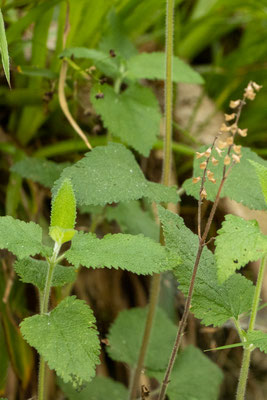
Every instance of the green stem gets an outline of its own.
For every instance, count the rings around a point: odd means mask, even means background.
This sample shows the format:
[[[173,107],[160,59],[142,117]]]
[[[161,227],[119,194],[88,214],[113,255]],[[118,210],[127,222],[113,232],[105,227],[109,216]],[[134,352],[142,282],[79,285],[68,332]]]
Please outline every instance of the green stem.
[[[172,65],[173,55],[173,31],[174,9],[174,4],[175,0],[166,0],[166,45],[165,49],[166,61],[165,97],[164,133],[165,133],[163,166],[162,183],[166,186],[170,186],[170,179],[172,160],[172,127],[173,123],[172,119],[173,101]],[[160,284],[161,278],[159,274],[154,274],[152,278],[148,311],[142,343],[136,368],[131,383],[130,381],[129,395],[128,399],[131,400],[135,399],[138,387],[140,383],[140,377],[147,351],[153,326],[160,288]],[[164,239],[162,230],[161,228],[160,240],[161,244],[164,244]]]
[[[252,306],[252,310],[248,330],[248,332],[253,331],[255,324],[260,298],[261,291],[264,277],[264,273],[266,265],[267,256],[264,256],[261,261],[257,281],[253,301]],[[246,389],[249,370],[251,354],[253,350],[251,347],[246,347],[244,351],[241,369],[239,379],[236,397],[236,400],[245,400],[245,395]]]
[[[40,294],[40,314],[42,315],[47,313],[48,311],[50,294],[54,268],[58,260],[57,257],[60,250],[61,245],[55,242],[54,248],[53,255],[48,261],[49,266],[44,291],[42,297]],[[39,372],[38,387],[38,400],[45,400],[45,383],[46,367],[45,362],[43,357],[41,355],[40,360]]]

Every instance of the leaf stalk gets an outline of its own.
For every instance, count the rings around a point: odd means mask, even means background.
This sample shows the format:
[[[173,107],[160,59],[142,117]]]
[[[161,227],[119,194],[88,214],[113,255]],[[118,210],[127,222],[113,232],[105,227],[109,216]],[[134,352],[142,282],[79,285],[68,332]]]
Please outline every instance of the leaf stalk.
[[[264,256],[261,261],[257,281],[253,301],[252,306],[252,310],[248,329],[248,333],[254,330],[257,313],[259,304],[261,291],[263,282],[265,269],[267,264],[267,256]],[[249,347],[244,349],[243,357],[242,362],[239,379],[238,385],[237,389],[236,400],[243,400],[245,397],[245,395],[250,364],[251,354],[253,349]]]
[[[58,256],[60,249],[61,245],[55,242],[53,254],[51,258],[47,259],[49,266],[46,279],[46,282],[43,294],[40,294],[40,314],[42,315],[48,312],[49,303],[53,274],[55,266],[58,260]],[[38,383],[38,400],[45,400],[45,383],[46,367],[44,358],[41,355],[40,360],[39,370]]]

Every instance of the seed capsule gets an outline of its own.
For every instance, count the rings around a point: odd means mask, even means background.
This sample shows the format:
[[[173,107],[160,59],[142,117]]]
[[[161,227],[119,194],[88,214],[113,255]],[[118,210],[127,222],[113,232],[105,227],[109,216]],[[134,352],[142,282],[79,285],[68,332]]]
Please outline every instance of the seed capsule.
[[[241,152],[241,145],[235,145],[234,144],[233,149],[236,154],[240,154]]]
[[[212,157],[211,161],[214,166],[217,166],[219,163],[219,161],[214,157]]]
[[[234,109],[238,107],[240,105],[241,101],[240,99],[234,101],[232,100],[231,100],[229,105],[230,107],[230,108]]]
[[[206,168],[207,164],[207,162],[205,161],[200,164],[200,169],[204,169],[203,170]]]
[[[243,137],[246,137],[247,135],[247,133],[248,129],[240,129],[239,127],[238,132],[238,134]]]
[[[229,145],[229,146],[233,144],[233,136],[231,136],[227,138],[226,141],[227,145]]]
[[[192,180],[193,180],[193,184],[195,184],[199,182],[201,178],[199,177],[193,177]]]
[[[202,200],[207,198],[207,193],[205,189],[206,188],[203,188],[200,194],[200,196]]]
[[[224,165],[229,165],[231,161],[231,157],[230,159],[229,155],[226,155],[224,159]]]
[[[234,119],[236,116],[236,114],[234,113],[230,114],[224,114],[225,118],[226,121],[230,121]]]

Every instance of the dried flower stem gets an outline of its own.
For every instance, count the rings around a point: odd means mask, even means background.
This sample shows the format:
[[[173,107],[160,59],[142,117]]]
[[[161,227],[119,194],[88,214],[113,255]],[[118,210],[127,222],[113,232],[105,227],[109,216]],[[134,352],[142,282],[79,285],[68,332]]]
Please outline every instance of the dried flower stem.
[[[210,161],[211,154],[207,157],[206,166],[204,170],[200,188],[198,206],[198,230],[199,244],[188,292],[183,315],[179,323],[178,329],[175,341],[169,361],[162,384],[158,400],[165,400],[166,391],[170,380],[170,377],[179,348],[181,344],[182,336],[183,336],[189,313],[191,305],[197,271],[203,250],[206,245],[206,241],[218,204],[223,186],[232,167],[232,164],[227,170],[225,165],[224,165],[222,178],[218,190],[217,194],[208,218],[203,235],[201,233],[201,208],[202,202],[201,193],[203,192],[206,176],[209,161]],[[239,105],[235,123],[238,124],[242,109],[245,102],[244,96]],[[212,144],[211,149],[214,148],[218,135],[216,135]],[[233,145],[230,145],[228,149],[228,155],[229,155]]]
[[[172,122],[173,100],[172,66],[173,54],[173,30],[174,8],[175,0],[166,0],[166,47],[165,51],[166,59],[166,74],[165,85],[164,132],[165,136],[164,147],[163,170],[162,183],[168,187],[170,184],[170,179],[172,159]],[[160,274],[154,274],[152,278],[148,311],[144,334],[137,364],[132,381],[131,380],[129,391],[129,400],[133,400],[136,396],[137,389],[140,382],[140,377],[148,347],[149,342],[151,335],[160,288],[160,284],[161,278]],[[160,238],[161,244],[164,244],[164,238],[162,229],[161,227]]]

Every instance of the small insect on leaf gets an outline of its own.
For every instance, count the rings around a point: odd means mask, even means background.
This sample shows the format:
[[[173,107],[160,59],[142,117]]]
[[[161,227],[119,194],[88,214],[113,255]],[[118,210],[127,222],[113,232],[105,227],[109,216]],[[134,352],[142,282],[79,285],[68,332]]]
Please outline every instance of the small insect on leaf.
[[[76,217],[76,201],[72,185],[70,179],[65,179],[54,197],[52,202],[51,219],[49,233],[53,240],[61,244],[62,244],[72,239],[76,231],[74,229]]]

